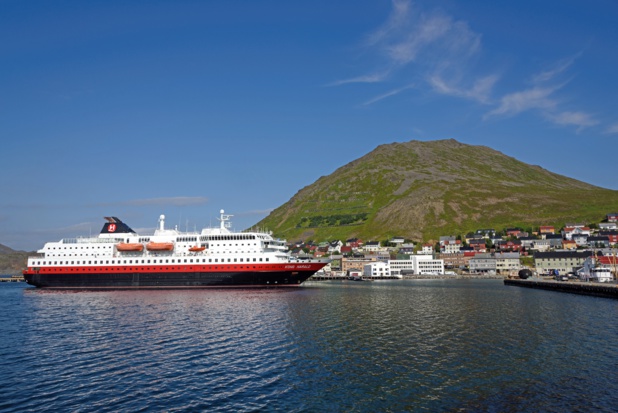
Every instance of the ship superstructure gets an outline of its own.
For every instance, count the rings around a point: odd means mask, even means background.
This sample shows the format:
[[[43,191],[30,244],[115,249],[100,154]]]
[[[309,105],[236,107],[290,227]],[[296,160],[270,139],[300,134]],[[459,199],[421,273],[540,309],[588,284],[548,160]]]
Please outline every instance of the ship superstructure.
[[[221,209],[218,228],[205,228],[200,232],[182,232],[175,229],[165,229],[165,215],[159,216],[159,224],[153,235],[139,235],[117,217],[105,217],[106,221],[98,237],[63,239],[59,241],[46,243],[36,256],[28,258],[28,268],[23,272],[27,283],[39,287],[56,288],[173,288],[297,286],[327,264],[329,260],[319,260],[296,262],[288,253],[285,241],[273,238],[272,234],[264,232],[234,232],[229,229],[231,215],[227,215]]]

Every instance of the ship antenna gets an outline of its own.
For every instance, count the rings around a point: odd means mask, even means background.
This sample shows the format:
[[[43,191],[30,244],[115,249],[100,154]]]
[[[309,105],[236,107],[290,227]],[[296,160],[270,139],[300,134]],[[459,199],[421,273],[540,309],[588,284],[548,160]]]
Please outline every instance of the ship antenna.
[[[219,220],[221,221],[220,227],[222,230],[227,229],[231,227],[231,223],[229,222],[228,222],[233,215],[225,215],[223,209],[221,209],[220,212],[220,216]]]

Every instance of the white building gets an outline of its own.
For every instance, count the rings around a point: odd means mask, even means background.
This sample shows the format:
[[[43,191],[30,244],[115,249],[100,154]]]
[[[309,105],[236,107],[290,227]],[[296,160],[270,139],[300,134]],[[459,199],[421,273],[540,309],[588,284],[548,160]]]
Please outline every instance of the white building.
[[[444,274],[444,260],[440,259],[435,259],[430,255],[412,255],[408,260],[389,260],[388,262],[392,276],[400,277],[406,273],[418,275],[421,274],[432,274],[436,275],[440,274]]]
[[[366,243],[365,243],[362,248],[364,252],[378,252],[383,250],[385,249],[381,248],[380,243],[379,241],[370,241]]]
[[[433,255],[434,250],[434,246],[431,244],[424,244],[423,243],[422,248],[418,253],[418,254],[427,255]]]
[[[568,227],[570,226],[565,226],[565,227],[562,231],[562,235],[563,239],[570,240],[572,240],[573,235],[583,235],[590,236],[591,234],[590,228],[583,226],[585,227],[578,226]]]
[[[389,262],[379,261],[368,264],[365,264],[363,268],[363,277],[371,277],[375,278],[380,277],[390,277],[391,273],[390,269]]]
[[[614,230],[618,229],[618,226],[616,222],[607,222],[605,223],[599,223],[598,226],[600,231],[607,231]]]
[[[520,254],[516,252],[511,253],[503,253],[495,254],[496,262],[496,271],[501,274],[506,274],[519,271],[521,266],[520,261]]]
[[[450,241],[452,240],[448,240],[441,244],[441,253],[445,253],[449,254],[458,253],[460,252],[462,245],[460,240]]]
[[[470,272],[476,273],[481,272],[493,272],[495,273],[497,265],[497,259],[489,253],[479,253],[469,260],[469,264]]]

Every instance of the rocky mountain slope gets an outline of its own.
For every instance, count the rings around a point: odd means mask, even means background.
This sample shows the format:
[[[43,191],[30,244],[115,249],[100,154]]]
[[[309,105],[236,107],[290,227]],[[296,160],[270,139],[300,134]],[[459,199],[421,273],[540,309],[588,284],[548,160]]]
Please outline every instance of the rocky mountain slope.
[[[257,225],[273,231],[275,235],[290,240],[302,239],[325,240],[355,237],[377,240],[400,236],[417,241],[437,240],[440,235],[464,234],[480,228],[531,227],[541,225],[553,225],[559,228],[570,221],[599,222],[608,213],[618,209],[618,191],[598,187],[547,171],[541,167],[527,164],[487,147],[462,144],[452,139],[426,142],[415,141],[382,145],[366,155],[338,169],[333,173],[304,188]]]

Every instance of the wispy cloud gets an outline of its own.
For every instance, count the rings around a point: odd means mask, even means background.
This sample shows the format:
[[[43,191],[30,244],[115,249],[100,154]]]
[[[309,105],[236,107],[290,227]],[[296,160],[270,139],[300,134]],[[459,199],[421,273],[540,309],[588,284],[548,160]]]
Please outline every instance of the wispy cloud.
[[[536,84],[546,82],[554,79],[555,77],[564,72],[571,66],[572,66],[576,59],[582,55],[582,51],[572,56],[558,61],[553,64],[551,68],[547,70],[537,74],[533,75],[532,82]]]
[[[385,23],[380,27],[369,35],[366,42],[368,46],[374,45],[380,42],[394,32],[397,31],[407,23],[409,16],[411,5],[409,0],[392,0],[393,8],[389,17]]]
[[[414,84],[417,90],[468,100],[489,107],[482,119],[510,117],[526,112],[536,113],[544,119],[559,126],[575,126],[579,130],[600,124],[593,115],[580,108],[565,108],[569,99],[567,87],[574,78],[565,78],[570,70],[583,55],[583,51],[548,63],[536,73],[522,75],[522,87],[506,89],[500,97],[495,91],[500,81],[506,74],[503,68],[499,70],[485,69],[480,73],[475,63],[482,57],[482,35],[471,28],[470,24],[441,10],[433,9],[425,3],[417,3],[410,0],[393,0],[390,13],[384,22],[366,36],[362,44],[367,69],[364,74],[333,82],[328,86],[340,86],[346,84],[389,84],[390,88],[364,101],[361,106],[367,107],[388,98],[399,94]],[[606,130],[608,134],[618,133],[618,127],[614,125]]]
[[[485,115],[486,118],[496,115],[512,116],[531,109],[540,109],[547,110],[555,108],[557,103],[551,96],[558,87],[535,87],[533,88],[508,94],[501,98],[499,106]]]
[[[547,115],[550,120],[559,125],[570,125],[577,126],[579,131],[586,127],[597,125],[599,122],[595,119],[590,114],[583,112],[570,112],[566,111],[561,113],[553,114],[551,113]]]
[[[478,79],[463,70],[470,58],[481,50],[481,35],[471,30],[468,24],[439,11],[426,11],[408,0],[393,0],[391,13],[385,22],[367,36],[362,46],[372,57],[369,64],[375,68],[366,74],[332,82],[328,86],[337,86],[353,83],[377,83],[387,81],[408,84],[420,79],[423,84],[426,80],[435,92],[483,102],[487,101],[497,76],[491,75]],[[364,102],[364,107],[408,88],[401,86]],[[464,84],[473,85],[466,88]],[[414,68],[408,71],[403,69]]]
[[[181,206],[202,205],[208,203],[208,198],[204,197],[163,197],[159,198],[155,198],[139,199],[115,202],[107,203],[101,203],[96,205],[103,206],[174,206]]]
[[[335,81],[331,83],[327,84],[327,86],[336,86],[353,83],[375,83],[380,82],[387,78],[388,72],[384,72],[376,73],[359,76],[352,78]]]
[[[500,99],[497,107],[485,114],[484,120],[495,116],[514,116],[526,111],[536,111],[544,118],[557,125],[564,126],[576,126],[578,132],[585,128],[597,125],[599,121],[590,114],[582,110],[569,111],[562,108],[564,104],[563,100],[556,97],[557,93],[572,81],[572,78],[565,80],[558,84],[556,82],[559,77],[567,71],[583,53],[579,53],[551,64],[549,69],[540,72],[531,77],[533,86],[519,91],[508,93]]]
[[[477,101],[481,103],[489,103],[490,99],[490,95],[493,88],[499,77],[496,75],[492,75],[477,79],[471,87],[467,89],[463,88],[460,86],[447,84],[447,83],[440,75],[436,74],[429,78],[429,82],[435,91],[442,94],[466,98]]]
[[[605,130],[605,134],[618,134],[618,123],[615,123],[611,125]]]
[[[377,102],[392,96],[394,96],[404,91],[413,87],[415,85],[411,84],[397,89],[395,89],[370,99],[362,104],[364,106],[368,106],[373,104]]]
[[[238,213],[235,215],[240,216],[262,216],[270,214],[274,209],[275,208],[268,208],[270,209],[258,210],[251,210],[243,212]]]

